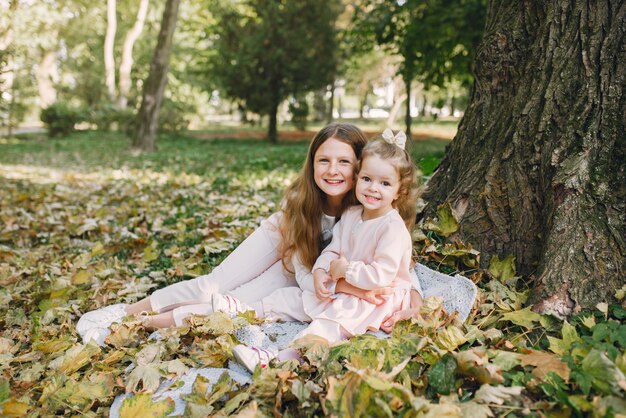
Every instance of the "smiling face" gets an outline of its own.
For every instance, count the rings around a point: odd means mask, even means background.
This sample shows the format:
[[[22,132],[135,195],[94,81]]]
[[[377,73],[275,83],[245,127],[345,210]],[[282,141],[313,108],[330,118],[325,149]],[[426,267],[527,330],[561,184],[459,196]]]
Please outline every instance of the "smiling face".
[[[314,181],[319,188],[326,196],[329,207],[324,210],[330,215],[334,215],[333,209],[340,207],[343,197],[351,190],[353,183],[354,168],[356,163],[356,155],[351,145],[331,137],[324,142],[317,150],[314,156],[313,166],[314,170]]]
[[[393,208],[393,202],[398,198],[400,186],[400,179],[397,169],[388,161],[382,159],[376,155],[370,155],[363,159],[361,165],[361,169],[358,175],[356,190],[356,197],[363,206],[363,219],[366,220],[377,218],[385,214]]]

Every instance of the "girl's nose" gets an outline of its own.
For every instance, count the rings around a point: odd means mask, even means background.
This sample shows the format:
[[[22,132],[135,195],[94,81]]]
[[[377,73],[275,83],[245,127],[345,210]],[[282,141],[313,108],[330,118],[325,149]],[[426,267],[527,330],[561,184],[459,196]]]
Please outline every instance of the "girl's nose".
[[[337,173],[339,171],[337,170],[338,166],[337,163],[333,162],[331,162],[329,168],[329,172],[335,174],[333,173]]]

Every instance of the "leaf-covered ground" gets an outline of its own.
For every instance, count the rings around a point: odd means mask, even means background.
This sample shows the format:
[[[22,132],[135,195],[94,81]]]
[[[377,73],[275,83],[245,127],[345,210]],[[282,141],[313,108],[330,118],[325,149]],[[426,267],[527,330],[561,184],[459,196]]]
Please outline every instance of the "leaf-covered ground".
[[[167,284],[206,273],[258,225],[260,220],[275,210],[282,190],[292,179],[307,151],[304,142],[270,146],[258,141],[198,140],[187,138],[162,138],[157,154],[135,155],[127,149],[127,142],[115,134],[85,133],[53,141],[34,138],[0,142],[0,416],[106,416],[114,397],[129,390],[138,394],[122,404],[121,417],[166,415],[173,407],[169,401],[154,402],[149,394],[165,379],[181,375],[190,367],[222,367],[229,361],[234,329],[255,319],[245,316],[231,320],[221,315],[197,318],[192,326],[169,331],[162,341],[148,341],[148,333],[137,320],[116,326],[105,348],[81,344],[73,328],[81,313],[116,302],[132,302]],[[348,416],[617,416],[626,412],[626,338],[625,311],[621,306],[600,304],[597,311],[580,314],[566,321],[533,313],[523,305],[529,293],[524,280],[515,276],[511,257],[495,258],[488,272],[477,269],[478,253],[467,243],[452,242],[456,222],[448,207],[441,207],[438,218],[425,223],[415,237],[420,261],[445,272],[461,271],[480,285],[479,296],[473,313],[464,325],[443,313],[437,300],[427,300],[422,319],[400,323],[386,341],[364,335],[332,348],[313,338],[301,346],[307,360],[301,367],[289,362],[256,372],[252,385],[241,386],[225,377],[207,392],[207,382],[199,377],[187,399],[187,415]],[[427,171],[441,155],[445,141],[421,141],[413,153]],[[616,295],[623,301],[625,287]]]

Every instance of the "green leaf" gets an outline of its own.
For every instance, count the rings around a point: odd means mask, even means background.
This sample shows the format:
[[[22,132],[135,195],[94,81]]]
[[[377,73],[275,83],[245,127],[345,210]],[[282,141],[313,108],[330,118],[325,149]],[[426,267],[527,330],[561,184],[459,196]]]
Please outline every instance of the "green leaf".
[[[443,358],[432,367],[427,373],[429,387],[431,387],[438,393],[448,395],[455,389],[455,378],[457,366],[457,362],[453,356],[447,353]]]
[[[548,340],[550,344],[550,350],[555,353],[560,355],[564,355],[569,352],[572,344],[577,341],[581,341],[580,337],[579,337],[575,327],[565,321],[563,324],[562,331],[561,331],[563,338],[561,339],[556,338],[548,336]]]
[[[493,363],[498,366],[502,371],[508,371],[517,366],[521,363],[520,358],[521,354],[508,351],[498,350],[496,354],[493,358]]]
[[[502,260],[496,255],[491,258],[490,263],[488,270],[491,275],[502,282],[505,283],[516,275],[515,260],[512,254],[507,256]]]
[[[533,323],[540,321],[541,315],[536,313],[531,310],[531,306],[520,310],[506,313],[502,316],[501,321],[509,321],[517,325],[522,326],[530,330],[534,329]]]
[[[455,233],[459,228],[459,224],[455,214],[449,202],[442,204],[437,207],[437,221],[427,221],[424,226],[425,229],[431,230],[445,237],[447,237]]]
[[[8,379],[4,378],[0,378],[0,403],[1,403],[8,399],[10,394],[10,388]]]
[[[169,398],[155,402],[150,394],[139,394],[125,398],[120,408],[120,418],[141,418],[145,417],[158,418],[166,418],[174,409],[174,401]]]
[[[606,395],[610,394],[619,395],[623,393],[626,386],[626,376],[622,372],[605,354],[598,350],[592,349],[582,362],[582,367],[583,371],[592,376],[592,386]]]

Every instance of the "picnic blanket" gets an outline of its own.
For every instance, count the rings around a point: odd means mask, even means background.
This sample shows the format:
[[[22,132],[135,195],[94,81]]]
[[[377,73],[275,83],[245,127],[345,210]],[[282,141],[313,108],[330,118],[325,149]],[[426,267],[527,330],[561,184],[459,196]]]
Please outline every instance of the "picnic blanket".
[[[461,275],[450,276],[431,269],[419,263],[415,269],[421,285],[424,298],[434,296],[442,298],[444,309],[449,313],[457,312],[460,319],[465,321],[472,309],[477,293],[477,288],[475,284]],[[225,371],[238,383],[246,384],[251,382],[251,374],[244,368],[235,362],[230,361],[227,368],[192,368],[183,376],[177,379],[164,381],[152,397],[156,401],[171,398],[175,404],[175,409],[169,416],[179,416],[183,414],[185,409],[185,402],[182,398],[183,395],[191,393],[193,384],[199,374],[208,379],[212,386]],[[299,322],[271,322],[258,325],[249,325],[234,332],[237,338],[242,344],[266,348],[271,345],[286,348],[293,339],[308,324]],[[125,394],[117,396],[110,409],[110,418],[119,418],[119,413],[122,401],[133,394]],[[381,339],[389,336],[382,331],[372,333]]]

